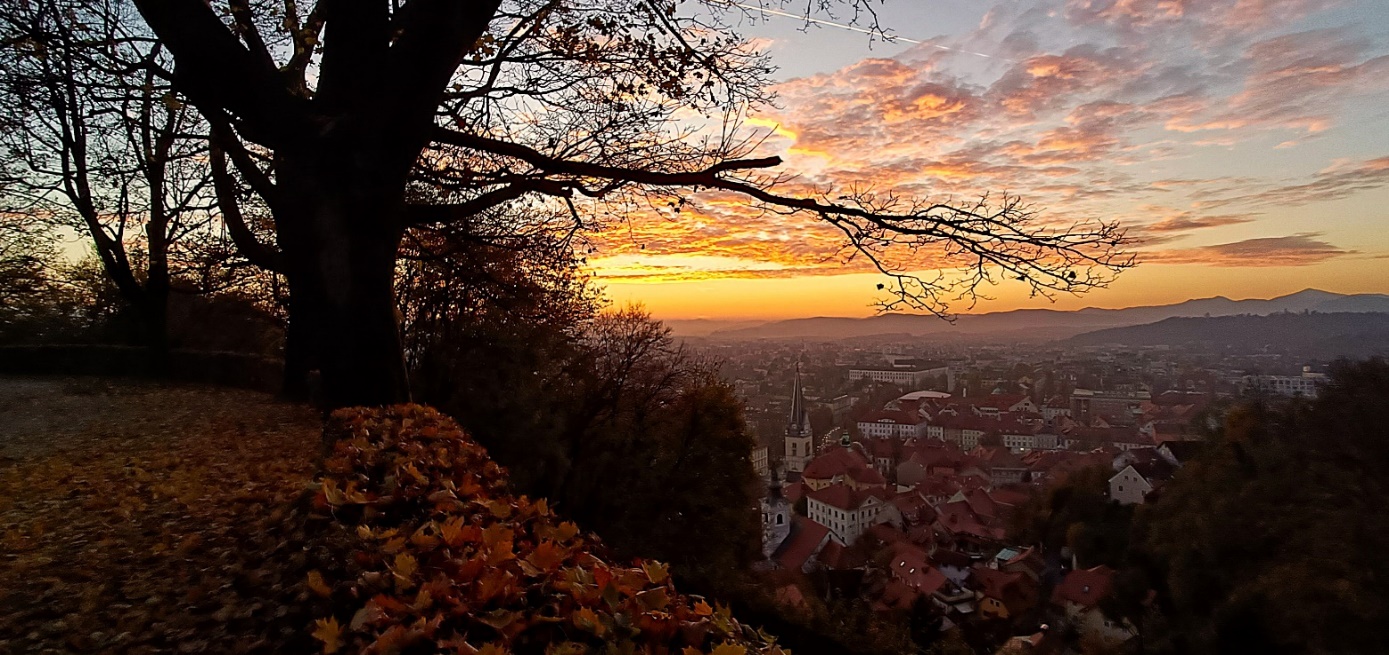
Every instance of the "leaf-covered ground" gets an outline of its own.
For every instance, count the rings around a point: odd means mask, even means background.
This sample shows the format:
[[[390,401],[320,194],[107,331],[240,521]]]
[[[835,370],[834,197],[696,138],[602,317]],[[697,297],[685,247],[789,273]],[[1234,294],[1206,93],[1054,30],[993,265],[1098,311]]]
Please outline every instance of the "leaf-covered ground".
[[[543,500],[511,496],[506,472],[447,417],[420,406],[340,410],[328,425],[335,444],[320,469],[321,421],[313,412],[249,392],[122,382],[0,378],[0,546],[0,653],[419,653],[575,655],[590,653],[673,655],[784,655],[772,637],[736,620],[725,606],[678,593],[664,565],[654,562],[612,563],[596,538],[554,515]]]
[[[267,395],[244,391],[109,380],[0,377],[0,653],[89,652],[131,653],[277,652],[286,644],[302,640],[311,609],[289,600],[302,595],[306,559],[301,534],[286,534],[296,522],[285,519],[314,477],[321,439],[320,417],[307,408],[279,403]]]

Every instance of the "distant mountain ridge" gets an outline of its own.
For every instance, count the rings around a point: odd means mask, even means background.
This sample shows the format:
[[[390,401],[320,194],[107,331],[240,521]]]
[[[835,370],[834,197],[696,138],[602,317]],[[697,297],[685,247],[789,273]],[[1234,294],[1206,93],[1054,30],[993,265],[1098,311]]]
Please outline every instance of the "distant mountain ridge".
[[[1389,294],[1340,294],[1307,288],[1299,292],[1271,299],[1232,300],[1223,296],[1190,300],[1175,304],[1114,309],[1088,308],[1070,311],[1043,309],[1026,309],[980,314],[960,315],[953,324],[930,315],[888,314],[865,318],[823,317],[774,321],[755,326],[712,331],[709,336],[716,339],[740,339],[853,338],[886,335],[899,335],[948,339],[977,339],[1054,340],[1100,329],[1146,324],[1177,317],[1265,315],[1283,312],[1389,312]]]
[[[1076,346],[1118,345],[1130,347],[1157,346],[1205,347],[1226,352],[1286,351],[1319,358],[1362,357],[1389,352],[1389,313],[1347,312],[1332,313],[1312,312],[1288,312],[1265,315],[1246,314],[1233,316],[1177,317],[1142,325],[1103,329],[1078,335],[1065,340],[1066,344]]]

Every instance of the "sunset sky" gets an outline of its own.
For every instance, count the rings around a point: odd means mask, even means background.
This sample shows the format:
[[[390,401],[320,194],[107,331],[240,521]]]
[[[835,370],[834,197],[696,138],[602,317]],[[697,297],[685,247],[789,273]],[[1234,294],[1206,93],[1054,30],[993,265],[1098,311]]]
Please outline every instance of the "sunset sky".
[[[972,311],[1154,304],[1208,296],[1267,297],[1313,287],[1342,293],[1389,291],[1389,1],[1372,0],[886,0],[879,19],[895,35],[920,42],[873,43],[861,33],[773,16],[739,26],[778,66],[778,106],[751,110],[748,128],[767,138],[757,155],[781,154],[797,185],[845,187],[868,184],[921,197],[968,199],[983,191],[1015,193],[1044,210],[1047,220],[1116,219],[1128,226],[1143,263],[1108,288],[1080,298],[1029,299],[1020,284],[998,286]],[[735,196],[697,196],[678,217],[633,222],[600,236],[590,263],[613,300],[642,302],[660,319],[871,315],[879,278],[835,257],[836,234],[813,221],[752,214]]]

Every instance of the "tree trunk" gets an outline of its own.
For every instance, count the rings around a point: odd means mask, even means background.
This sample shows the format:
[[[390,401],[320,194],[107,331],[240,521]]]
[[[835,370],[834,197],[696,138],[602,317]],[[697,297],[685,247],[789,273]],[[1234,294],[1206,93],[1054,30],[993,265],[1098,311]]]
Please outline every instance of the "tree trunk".
[[[285,329],[284,366],[281,394],[290,401],[321,403],[321,387],[317,382],[318,374],[313,372],[319,370],[318,355],[315,350],[315,318],[309,314],[308,302],[295,303],[295,298],[292,294],[288,300],[288,318]]]
[[[169,374],[169,331],[168,308],[170,291],[166,269],[163,279],[157,282],[152,272],[146,291],[145,306],[143,314],[145,338],[151,370],[154,375],[162,377]]]
[[[144,323],[144,335],[152,371],[157,377],[169,374],[169,302],[171,290],[171,280],[168,259],[168,220],[162,206],[152,209],[147,234],[149,257],[146,280],[140,309]],[[161,185],[157,190],[162,194],[163,190]]]
[[[329,408],[361,405],[370,406],[407,402],[410,398],[393,285],[397,255],[402,233],[404,174],[380,170],[371,154],[352,148],[309,148],[302,159],[287,157],[279,178],[291,211],[279,235],[286,257],[290,290],[290,328],[286,352],[297,359],[286,362],[288,375],[300,367],[318,370],[322,386],[322,403]],[[351,143],[352,137],[340,137],[337,141]]]

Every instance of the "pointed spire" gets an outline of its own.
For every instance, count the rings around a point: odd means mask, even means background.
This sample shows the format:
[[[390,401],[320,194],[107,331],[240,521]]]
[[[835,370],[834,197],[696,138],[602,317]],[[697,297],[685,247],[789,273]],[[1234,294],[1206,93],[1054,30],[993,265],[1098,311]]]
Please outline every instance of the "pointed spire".
[[[808,412],[804,395],[799,360],[797,360],[793,388],[791,409],[787,431],[787,436],[804,437],[811,435]]]

